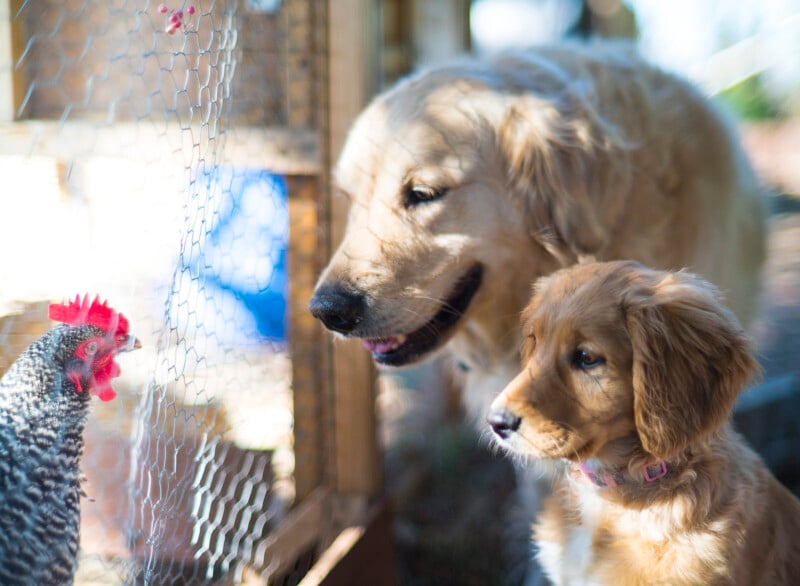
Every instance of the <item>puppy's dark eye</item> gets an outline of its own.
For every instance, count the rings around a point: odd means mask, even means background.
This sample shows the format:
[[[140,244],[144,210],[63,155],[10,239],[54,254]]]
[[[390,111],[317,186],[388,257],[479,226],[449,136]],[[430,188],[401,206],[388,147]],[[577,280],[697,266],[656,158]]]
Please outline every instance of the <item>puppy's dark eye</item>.
[[[405,188],[404,197],[404,206],[408,208],[440,199],[447,193],[447,189],[439,189],[425,185],[409,185]]]
[[[573,354],[572,362],[574,367],[585,369],[591,369],[605,363],[605,360],[601,357],[580,349]]]

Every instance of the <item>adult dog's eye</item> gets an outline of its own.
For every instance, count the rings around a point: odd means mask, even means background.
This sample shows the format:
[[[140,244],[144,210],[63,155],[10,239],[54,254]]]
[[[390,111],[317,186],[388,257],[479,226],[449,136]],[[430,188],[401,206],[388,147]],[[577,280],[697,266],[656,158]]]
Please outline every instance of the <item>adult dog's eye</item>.
[[[442,197],[447,193],[447,189],[439,189],[425,185],[409,185],[405,188],[404,199],[404,206],[407,208],[433,201]]]
[[[574,367],[586,369],[591,369],[605,363],[605,360],[601,357],[593,354],[584,350],[578,349],[573,355],[572,362]]]

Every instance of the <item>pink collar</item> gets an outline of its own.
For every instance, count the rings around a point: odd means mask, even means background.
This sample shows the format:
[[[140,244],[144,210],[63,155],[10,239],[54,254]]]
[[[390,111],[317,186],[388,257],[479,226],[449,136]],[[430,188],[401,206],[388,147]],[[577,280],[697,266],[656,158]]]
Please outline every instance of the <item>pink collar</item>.
[[[624,484],[629,483],[621,469],[612,469],[596,471],[591,471],[585,463],[581,462],[576,465],[578,470],[590,481],[597,487],[606,488],[615,487]],[[651,483],[666,476],[668,471],[666,462],[663,460],[653,466],[645,467],[644,471],[643,478],[646,483]]]

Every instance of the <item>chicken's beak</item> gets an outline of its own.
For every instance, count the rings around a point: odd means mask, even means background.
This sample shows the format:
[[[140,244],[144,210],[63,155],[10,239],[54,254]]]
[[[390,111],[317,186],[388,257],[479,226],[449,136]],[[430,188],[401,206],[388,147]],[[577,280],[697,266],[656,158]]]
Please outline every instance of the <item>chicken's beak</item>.
[[[117,351],[120,352],[126,352],[142,348],[141,342],[133,335],[128,335],[122,343],[118,346]]]

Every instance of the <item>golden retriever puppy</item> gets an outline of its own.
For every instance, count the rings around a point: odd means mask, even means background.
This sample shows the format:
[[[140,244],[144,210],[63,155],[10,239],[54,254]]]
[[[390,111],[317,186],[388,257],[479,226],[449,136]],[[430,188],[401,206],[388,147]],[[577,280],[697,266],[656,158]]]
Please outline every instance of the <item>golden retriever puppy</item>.
[[[777,481],[727,421],[736,398],[757,368],[750,344],[734,314],[721,304],[715,287],[690,273],[657,271],[632,262],[580,264],[540,279],[523,316],[522,370],[494,401],[489,418],[499,444],[525,459],[544,459],[557,462],[562,471],[552,495],[546,499],[534,531],[539,561],[555,585],[796,585],[800,576],[800,502]]]
[[[739,318],[746,323],[754,312],[759,270],[764,255],[764,217],[753,175],[731,127],[714,106],[691,85],[644,62],[627,44],[549,46],[486,60],[464,60],[416,74],[375,99],[354,123],[335,169],[335,185],[352,202],[344,238],[319,279],[309,310],[329,328],[343,336],[359,338],[380,365],[401,366],[421,361],[447,345],[466,374],[465,394],[470,413],[483,423],[494,394],[513,377],[519,363],[516,324],[534,279],[590,255],[598,260],[633,259],[658,268],[675,269],[687,267],[713,281],[725,292]]]

